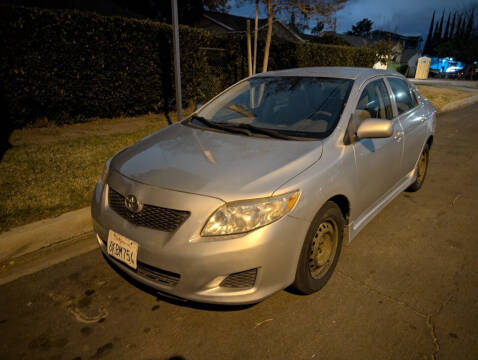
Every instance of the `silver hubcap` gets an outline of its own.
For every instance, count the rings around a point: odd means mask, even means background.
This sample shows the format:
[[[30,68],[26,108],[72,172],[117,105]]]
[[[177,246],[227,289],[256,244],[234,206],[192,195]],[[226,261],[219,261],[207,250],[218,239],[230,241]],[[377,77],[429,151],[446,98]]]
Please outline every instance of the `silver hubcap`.
[[[337,249],[338,239],[338,231],[337,226],[334,220],[328,219],[320,224],[314,236],[310,250],[309,261],[309,268],[311,275],[315,279],[320,279],[329,269],[333,261]]]
[[[428,154],[427,152],[423,152],[419,160],[417,168],[417,181],[421,183],[422,182],[423,182],[427,166],[428,158]]]

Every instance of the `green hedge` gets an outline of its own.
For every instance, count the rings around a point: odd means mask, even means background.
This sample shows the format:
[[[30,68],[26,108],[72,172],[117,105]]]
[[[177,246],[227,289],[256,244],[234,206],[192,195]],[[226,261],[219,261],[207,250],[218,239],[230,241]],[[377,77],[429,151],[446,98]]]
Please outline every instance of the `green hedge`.
[[[110,117],[155,112],[170,108],[174,103],[174,81],[172,59],[172,33],[170,25],[155,22],[97,15],[92,13],[64,10],[49,10],[6,5],[0,5],[0,86],[3,117],[13,126],[20,127],[43,116],[58,122],[78,121],[93,117]],[[211,97],[222,89],[247,75],[247,63],[244,36],[220,36],[195,28],[180,26],[182,81],[184,102],[201,102]],[[313,44],[294,44],[281,42],[273,39],[269,69],[279,69],[300,66],[338,65],[347,66],[372,66],[375,58],[372,52],[356,48]],[[221,52],[207,51],[202,48],[223,48]]]
[[[0,45],[2,49],[0,56],[0,85],[11,120],[16,127],[40,117],[45,117],[61,122],[97,116],[106,117],[137,114],[164,109],[174,103],[174,80],[171,54],[172,34],[170,26],[166,24],[115,17],[106,17],[84,12],[47,10],[9,6],[0,6]],[[206,31],[180,26],[183,96],[186,101],[201,101],[221,89],[210,86],[209,76],[213,71],[200,47],[211,47],[219,45],[226,48],[226,57],[238,52],[225,37],[211,35]],[[238,80],[243,75],[226,68],[222,80],[226,85]],[[228,61],[228,66],[233,69],[237,61]]]
[[[306,43],[304,44],[300,44],[297,49],[297,66],[301,67],[321,65],[322,66],[343,66],[366,67],[372,67],[376,60],[375,52],[365,48],[357,48],[349,46],[327,45],[312,43]]]

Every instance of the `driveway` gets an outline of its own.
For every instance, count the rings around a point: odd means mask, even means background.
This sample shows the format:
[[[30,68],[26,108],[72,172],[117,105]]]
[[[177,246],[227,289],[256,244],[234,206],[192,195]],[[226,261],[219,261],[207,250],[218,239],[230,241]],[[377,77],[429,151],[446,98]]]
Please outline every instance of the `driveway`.
[[[229,308],[177,302],[152,294],[127,281],[106,264],[98,249],[0,287],[0,359],[88,359],[92,358],[131,359],[469,359],[478,359],[478,104],[439,116],[437,136],[431,151],[431,164],[424,187],[418,193],[403,193],[383,210],[351,244],[344,248],[336,272],[327,286],[320,292],[310,296],[301,296],[285,290],[254,306]]]

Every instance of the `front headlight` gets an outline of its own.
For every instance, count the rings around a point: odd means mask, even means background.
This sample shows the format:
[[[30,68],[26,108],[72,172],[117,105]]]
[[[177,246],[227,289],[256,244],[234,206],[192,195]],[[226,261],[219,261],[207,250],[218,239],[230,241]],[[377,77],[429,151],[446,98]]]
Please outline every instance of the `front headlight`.
[[[240,201],[225,204],[216,210],[209,218],[202,230],[201,236],[210,236],[227,235],[247,232],[271,223],[281,218],[293,209],[299,197],[300,192],[296,191],[282,195],[268,198]]]
[[[106,184],[107,176],[108,176],[109,168],[112,158],[111,156],[105,163],[100,180],[101,180],[102,184]]]

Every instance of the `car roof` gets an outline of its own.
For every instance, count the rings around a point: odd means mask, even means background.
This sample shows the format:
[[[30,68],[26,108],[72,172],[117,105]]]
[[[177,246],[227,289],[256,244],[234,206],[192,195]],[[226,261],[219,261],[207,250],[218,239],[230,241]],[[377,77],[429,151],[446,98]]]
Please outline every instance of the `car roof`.
[[[377,76],[402,76],[400,73],[369,68],[349,67],[305,67],[303,68],[297,68],[261,73],[254,75],[254,77],[275,76],[288,76],[311,77],[319,77],[340,78],[356,80],[363,80]]]

